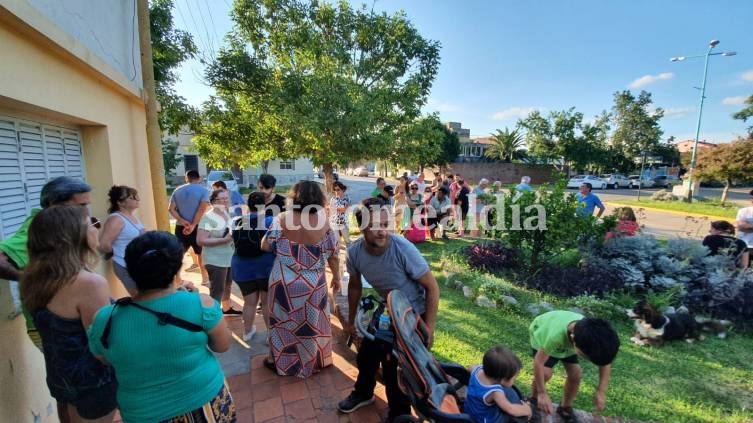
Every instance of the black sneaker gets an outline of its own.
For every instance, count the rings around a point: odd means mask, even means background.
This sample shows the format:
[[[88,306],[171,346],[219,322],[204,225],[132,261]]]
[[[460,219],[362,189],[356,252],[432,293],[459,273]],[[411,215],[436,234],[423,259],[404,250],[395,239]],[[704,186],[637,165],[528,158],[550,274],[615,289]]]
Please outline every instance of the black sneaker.
[[[340,412],[346,413],[350,413],[362,407],[373,403],[374,401],[373,396],[366,398],[359,395],[355,392],[351,392],[351,394],[345,399],[340,402],[337,407]]]

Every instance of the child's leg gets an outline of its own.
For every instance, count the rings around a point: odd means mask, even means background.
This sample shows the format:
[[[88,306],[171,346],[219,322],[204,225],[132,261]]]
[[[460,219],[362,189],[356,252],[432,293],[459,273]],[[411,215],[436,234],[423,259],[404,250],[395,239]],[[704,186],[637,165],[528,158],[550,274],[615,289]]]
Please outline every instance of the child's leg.
[[[564,393],[561,406],[566,407],[571,407],[578,392],[582,376],[582,371],[580,365],[576,363],[563,363],[567,373],[564,390]]]

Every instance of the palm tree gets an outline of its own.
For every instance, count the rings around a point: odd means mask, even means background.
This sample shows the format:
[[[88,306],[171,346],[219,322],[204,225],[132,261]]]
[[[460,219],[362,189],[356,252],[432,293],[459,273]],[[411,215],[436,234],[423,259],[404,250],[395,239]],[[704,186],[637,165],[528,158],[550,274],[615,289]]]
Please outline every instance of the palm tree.
[[[496,160],[511,162],[515,158],[517,151],[525,145],[525,141],[523,136],[517,129],[511,130],[505,127],[504,131],[499,129],[497,131],[491,138],[494,138],[494,142],[485,152],[486,157]]]

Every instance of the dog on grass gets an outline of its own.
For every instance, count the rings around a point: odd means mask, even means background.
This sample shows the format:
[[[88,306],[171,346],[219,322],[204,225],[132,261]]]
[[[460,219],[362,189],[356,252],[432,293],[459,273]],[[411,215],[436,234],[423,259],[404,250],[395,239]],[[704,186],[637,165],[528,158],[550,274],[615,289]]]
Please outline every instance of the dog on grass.
[[[634,319],[636,333],[630,340],[639,345],[648,345],[661,346],[664,342],[676,340],[685,340],[690,343],[699,340],[703,340],[702,330],[712,332],[721,338],[725,338],[731,322],[724,320],[717,320],[695,317],[682,307],[679,312],[665,313],[659,312],[655,307],[645,300],[640,300],[632,310],[626,310],[628,317]]]

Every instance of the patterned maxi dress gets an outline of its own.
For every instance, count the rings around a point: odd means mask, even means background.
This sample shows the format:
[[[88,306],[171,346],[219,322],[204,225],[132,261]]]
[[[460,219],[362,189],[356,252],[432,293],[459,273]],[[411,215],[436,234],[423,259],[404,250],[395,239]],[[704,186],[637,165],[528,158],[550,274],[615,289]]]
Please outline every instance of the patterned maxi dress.
[[[278,374],[305,378],[325,367],[332,364],[331,327],[327,310],[328,293],[325,272],[325,267],[330,256],[337,253],[337,238],[332,230],[328,230],[324,238],[311,245],[303,245],[288,239],[282,230],[279,220],[275,219],[267,235],[267,239],[276,256],[269,281],[270,327],[270,347]]]

